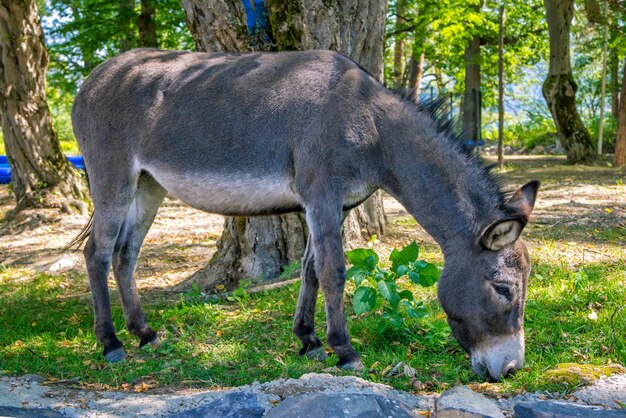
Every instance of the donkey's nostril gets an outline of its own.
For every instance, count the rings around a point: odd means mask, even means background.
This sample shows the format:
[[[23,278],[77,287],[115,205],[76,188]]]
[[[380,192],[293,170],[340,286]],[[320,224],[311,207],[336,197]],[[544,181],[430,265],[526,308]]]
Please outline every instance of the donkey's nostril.
[[[514,374],[519,368],[517,367],[517,363],[516,361],[512,361],[503,368],[502,376],[506,378]]]

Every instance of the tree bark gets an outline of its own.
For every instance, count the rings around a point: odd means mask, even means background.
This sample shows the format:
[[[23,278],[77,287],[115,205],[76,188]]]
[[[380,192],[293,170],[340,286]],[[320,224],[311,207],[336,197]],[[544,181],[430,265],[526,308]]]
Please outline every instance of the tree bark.
[[[621,104],[619,112],[618,127],[615,146],[614,162],[616,166],[621,166],[626,164],[626,105],[623,104],[626,103],[626,58],[624,61],[624,66],[622,78],[621,92],[621,96],[620,100]]]
[[[135,11],[135,0],[120,0],[119,5],[119,15],[118,17],[120,25],[121,33],[120,32],[121,38],[119,44],[120,50],[121,52],[129,50],[136,46],[136,33],[133,27],[137,18]]]
[[[45,81],[48,57],[35,0],[14,1],[10,0],[1,0],[0,8],[0,112],[6,150],[12,170],[12,184],[17,203],[15,211],[31,207],[57,207],[67,211],[71,204],[86,212],[87,190],[78,173],[61,153],[58,138],[54,130],[50,113],[46,99]]]
[[[498,166],[501,170],[504,165],[503,146],[504,124],[504,24],[506,16],[505,5],[500,5],[499,32],[498,55],[498,144],[497,148]]]
[[[619,74],[619,62],[615,48],[612,48],[610,61],[609,68],[610,66],[611,81],[610,85],[611,97],[611,112],[614,118],[617,120],[619,119],[620,111],[620,86],[621,86]]]
[[[415,96],[419,98],[421,91],[421,83],[423,78],[424,70],[424,66],[425,56],[424,49],[423,45],[419,47],[419,58],[415,58],[416,52],[414,49],[410,62],[410,68],[408,80],[408,87],[416,90]],[[415,45],[413,49],[417,48]]]
[[[142,47],[158,47],[157,39],[156,22],[155,18],[156,16],[156,8],[153,0],[141,0],[141,10],[138,19],[139,45]]]
[[[594,159],[594,150],[591,138],[576,108],[576,97],[577,85],[573,77],[570,60],[570,32],[572,19],[574,11],[574,0],[544,0],[549,33],[550,51],[549,73],[543,85],[542,92],[555,123],[559,137],[570,162],[588,161]]]
[[[478,142],[481,137],[481,103],[480,90],[481,82],[480,55],[481,51],[480,48],[481,40],[478,35],[474,35],[465,49],[465,90],[462,108],[462,121],[464,134],[466,139]]]
[[[285,1],[269,0],[265,5],[268,18],[269,37],[260,38],[247,28],[245,10],[240,0],[183,0],[188,25],[194,37],[197,49],[204,51],[243,52],[257,50],[288,50],[329,49],[343,53],[359,63],[374,76],[381,79],[383,70],[383,44],[387,2],[383,0],[358,1],[298,0]],[[208,264],[182,283],[182,287],[193,281],[202,288],[210,290],[235,289],[241,279],[268,280],[277,278],[285,265],[300,261],[305,249],[307,230],[303,214],[288,214],[281,216],[257,217],[226,217],[224,231],[217,245],[218,250]],[[378,193],[365,203],[352,211],[344,224],[344,239],[350,242],[362,240],[363,231],[370,235],[382,233],[386,222],[382,206],[382,195]]]
[[[406,24],[406,20],[405,18],[407,10],[406,0],[396,0],[396,15],[394,43],[394,55],[392,80],[395,88],[399,88],[403,87],[405,67],[405,52],[406,32],[402,31],[402,30]]]

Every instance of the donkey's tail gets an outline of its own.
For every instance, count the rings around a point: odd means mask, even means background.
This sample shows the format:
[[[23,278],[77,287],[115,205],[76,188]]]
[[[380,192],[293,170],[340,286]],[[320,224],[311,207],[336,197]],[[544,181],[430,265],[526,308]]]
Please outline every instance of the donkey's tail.
[[[84,242],[87,240],[91,233],[93,226],[93,213],[92,213],[87,223],[83,228],[79,234],[79,235],[75,237],[72,241],[65,246],[62,251],[65,252],[72,250],[73,251],[78,251]]]

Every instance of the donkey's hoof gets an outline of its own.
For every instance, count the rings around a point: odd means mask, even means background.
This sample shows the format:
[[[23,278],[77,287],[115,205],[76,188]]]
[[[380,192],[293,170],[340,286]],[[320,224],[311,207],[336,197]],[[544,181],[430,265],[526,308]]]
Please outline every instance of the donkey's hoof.
[[[140,348],[145,346],[149,344],[153,347],[159,347],[161,343],[161,342],[157,335],[156,334],[150,339],[142,339],[140,342],[139,346]]]
[[[326,360],[328,356],[323,347],[318,347],[313,349],[312,349],[305,352],[304,355],[310,360],[322,361]]]
[[[139,347],[142,347],[148,344],[155,347],[159,345],[160,343],[157,333],[149,327],[145,327],[148,328],[144,330],[139,334],[141,338],[140,337],[140,342]]]
[[[364,367],[360,359],[357,359],[359,358],[343,363],[341,361],[338,363],[338,367],[343,370],[359,372],[363,371]]]
[[[118,362],[126,358],[126,353],[123,347],[122,347],[115,349],[104,354],[104,356],[107,362],[113,363]]]

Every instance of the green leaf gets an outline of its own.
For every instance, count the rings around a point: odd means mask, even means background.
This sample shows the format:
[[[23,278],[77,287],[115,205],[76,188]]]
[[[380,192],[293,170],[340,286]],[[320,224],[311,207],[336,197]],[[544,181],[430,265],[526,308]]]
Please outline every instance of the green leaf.
[[[416,284],[420,284],[419,276],[417,272],[411,271],[408,274],[409,279],[414,283]]]
[[[395,249],[391,253],[389,258],[392,263],[392,268],[394,272],[399,275],[398,268],[402,265],[406,265],[410,263],[415,261],[419,255],[419,248],[416,242],[414,240],[413,242],[401,250],[399,251]]]
[[[419,319],[424,317],[428,314],[427,313],[426,309],[416,309],[411,307],[407,307],[406,310],[406,314],[411,318],[415,319]]]
[[[353,298],[353,307],[356,314],[360,315],[367,312],[372,310],[376,306],[377,296],[375,290],[370,287],[364,286],[359,286],[355,291]]]
[[[352,278],[354,281],[357,287],[360,286],[363,281],[368,277],[369,273],[369,272],[364,270],[361,268],[357,266],[353,266],[347,270],[346,275],[346,279],[348,280]]]
[[[397,289],[397,285],[395,281],[391,281],[387,280],[388,281],[380,281],[378,284],[378,289],[381,295],[384,299],[388,301],[393,311],[397,310],[397,306],[401,299],[398,293]]]
[[[440,270],[433,264],[428,264],[427,266],[420,270],[419,275],[419,284],[425,287],[429,287],[435,284],[439,280],[440,276]]]
[[[407,274],[408,270],[408,267],[405,265],[401,265],[397,267],[396,271],[396,275],[399,277],[401,277]]]
[[[411,301],[414,300],[414,296],[410,290],[404,290],[399,293],[399,295],[400,299],[407,300]]]
[[[379,259],[377,253],[370,249],[366,249],[358,248],[360,249],[355,249],[346,253],[347,256],[352,265],[359,267],[369,272],[373,271],[378,263]]]

